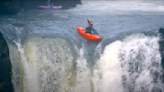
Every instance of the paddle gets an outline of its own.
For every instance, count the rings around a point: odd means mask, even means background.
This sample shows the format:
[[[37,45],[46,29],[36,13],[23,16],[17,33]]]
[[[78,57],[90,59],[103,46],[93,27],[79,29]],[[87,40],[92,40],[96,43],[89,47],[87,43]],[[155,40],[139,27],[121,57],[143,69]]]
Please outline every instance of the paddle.
[[[90,25],[90,22],[87,18],[87,20]]]

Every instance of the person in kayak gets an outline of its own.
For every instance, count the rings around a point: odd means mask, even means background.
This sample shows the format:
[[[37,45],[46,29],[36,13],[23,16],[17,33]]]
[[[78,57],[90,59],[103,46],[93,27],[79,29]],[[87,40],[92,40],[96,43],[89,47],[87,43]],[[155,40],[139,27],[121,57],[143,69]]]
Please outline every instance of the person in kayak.
[[[53,8],[53,4],[50,4],[50,0],[48,0],[47,3],[47,7],[52,8]]]
[[[89,24],[90,25],[86,27],[86,33],[92,33],[93,30],[94,33],[92,34],[96,34],[99,35],[95,29],[94,29],[92,21],[90,22],[87,18],[87,20]]]

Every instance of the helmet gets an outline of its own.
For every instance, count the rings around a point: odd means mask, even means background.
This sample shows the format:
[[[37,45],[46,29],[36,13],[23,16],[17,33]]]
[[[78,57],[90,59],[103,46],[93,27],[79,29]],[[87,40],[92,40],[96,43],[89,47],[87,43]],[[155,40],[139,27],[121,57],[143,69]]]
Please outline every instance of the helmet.
[[[93,24],[91,20],[90,24]]]

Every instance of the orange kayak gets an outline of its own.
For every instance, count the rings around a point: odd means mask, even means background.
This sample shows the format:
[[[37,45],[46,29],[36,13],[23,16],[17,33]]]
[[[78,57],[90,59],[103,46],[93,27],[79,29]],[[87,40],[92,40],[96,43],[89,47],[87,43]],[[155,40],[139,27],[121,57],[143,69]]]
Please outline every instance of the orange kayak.
[[[85,32],[85,28],[79,27],[77,27],[78,32],[83,36],[88,39],[93,40],[101,40],[103,38],[101,37],[96,34],[87,33]]]

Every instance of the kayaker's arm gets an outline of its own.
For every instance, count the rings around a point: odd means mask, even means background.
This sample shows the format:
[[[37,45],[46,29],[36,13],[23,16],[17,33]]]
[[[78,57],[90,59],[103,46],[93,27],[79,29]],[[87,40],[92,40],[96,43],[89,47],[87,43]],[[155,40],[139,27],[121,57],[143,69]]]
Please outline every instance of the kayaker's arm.
[[[87,26],[85,30],[87,33],[88,31],[89,27]]]
[[[98,30],[92,29],[96,31],[96,34],[100,36],[97,31]]]

